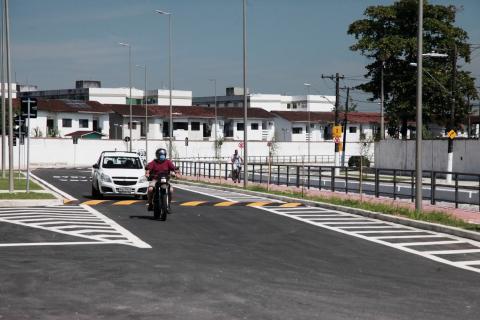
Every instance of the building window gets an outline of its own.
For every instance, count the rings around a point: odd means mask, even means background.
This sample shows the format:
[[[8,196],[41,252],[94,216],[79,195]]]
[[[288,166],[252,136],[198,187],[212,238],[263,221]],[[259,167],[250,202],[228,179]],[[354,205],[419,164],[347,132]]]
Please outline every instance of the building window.
[[[137,128],[137,123],[135,122],[132,123],[132,129],[131,127],[132,130],[136,130]],[[129,121],[128,124],[128,129],[130,129],[130,123]]]
[[[290,109],[291,108],[291,104],[289,102],[287,105],[287,109]]]
[[[357,127],[351,126],[349,128],[349,133],[356,133],[357,131]]]
[[[295,103],[293,103],[292,107],[293,109],[297,109],[297,104]]]
[[[184,130],[188,131],[188,122],[174,122],[173,125],[173,130]]]
[[[251,126],[251,130],[258,130],[259,128],[259,124],[257,123],[252,123]]]
[[[79,128],[88,128],[89,126],[89,120],[87,119],[79,119]]]
[[[194,131],[200,131],[200,122],[191,122],[191,130]]]
[[[62,127],[67,128],[71,128],[72,126],[72,119],[64,119],[66,118],[62,119]]]
[[[293,127],[292,129],[292,133],[295,134],[302,134],[303,130],[303,128],[301,127]]]
[[[244,131],[244,123],[237,123],[237,131]]]

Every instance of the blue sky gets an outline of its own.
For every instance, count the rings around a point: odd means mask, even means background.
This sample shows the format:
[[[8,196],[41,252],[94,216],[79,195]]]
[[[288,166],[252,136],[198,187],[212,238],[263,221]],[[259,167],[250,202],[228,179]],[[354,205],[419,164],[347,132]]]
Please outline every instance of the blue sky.
[[[241,86],[242,79],[242,0],[234,0],[16,0],[10,2],[13,67],[18,82],[35,84],[43,89],[72,88],[76,79],[90,79],[101,80],[104,87],[128,86],[128,49],[117,45],[120,41],[132,43],[134,64],[147,64],[149,73],[149,88],[159,88],[168,85],[168,18],[153,13],[154,8],[174,12],[174,66],[175,88],[192,90],[194,95],[211,95],[213,90],[210,78],[217,78],[217,91],[222,94],[227,86]],[[248,86],[252,92],[270,93],[305,94],[304,81],[314,86],[311,93],[334,94],[332,81],[320,79],[321,74],[341,73],[347,76],[359,76],[364,74],[365,58],[347,48],[355,41],[345,33],[349,24],[362,16],[364,10],[368,5],[389,4],[394,1],[378,0],[248,0]],[[431,0],[430,3],[453,4],[465,8],[458,14],[457,24],[468,31],[471,43],[480,43],[480,0]],[[472,64],[466,68],[480,78],[480,49],[474,53]],[[143,89],[143,70],[135,69],[134,85]],[[361,104],[363,110],[379,108],[374,104]],[[365,100],[365,95],[355,93],[356,100]],[[345,81],[346,86],[359,84]]]

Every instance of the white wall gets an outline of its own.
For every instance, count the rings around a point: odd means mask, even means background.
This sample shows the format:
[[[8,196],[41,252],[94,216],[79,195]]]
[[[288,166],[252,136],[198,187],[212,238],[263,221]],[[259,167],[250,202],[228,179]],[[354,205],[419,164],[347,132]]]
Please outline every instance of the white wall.
[[[129,144],[121,140],[99,140],[79,139],[77,144],[73,144],[73,139],[39,138],[31,138],[31,149],[30,158],[32,167],[44,166],[45,167],[51,167],[55,166],[66,167],[76,166],[80,167],[91,166],[98,158],[101,152],[107,150],[127,151]],[[182,157],[214,157],[214,145],[212,141],[190,141],[188,147],[185,147],[184,141],[174,141],[173,146],[173,154]],[[277,143],[278,149],[276,155],[281,156],[306,156],[307,152],[307,145],[304,141],[297,143]],[[311,142],[311,155],[333,155],[334,151],[334,145],[330,142]],[[267,156],[269,148],[266,141],[251,141],[249,144],[249,156]],[[168,149],[168,141],[160,140],[150,140],[148,148],[148,159],[152,159],[156,149],[161,147]],[[235,149],[239,149],[239,141],[234,142],[224,142],[221,148],[221,156],[228,157],[232,155]],[[359,154],[358,144],[349,144],[347,147],[347,156]],[[136,140],[132,142],[134,151],[145,149],[145,140]],[[25,146],[21,146],[21,155],[22,167],[25,167]],[[14,158],[15,168],[17,168],[18,158],[18,146],[14,148]]]
[[[409,140],[385,140],[375,143],[376,166],[380,168],[393,168],[415,170],[415,141]],[[453,171],[468,173],[475,173],[480,174],[480,140],[455,140],[453,146]],[[422,159],[423,170],[447,171],[447,140],[424,140],[422,146],[423,150]]]

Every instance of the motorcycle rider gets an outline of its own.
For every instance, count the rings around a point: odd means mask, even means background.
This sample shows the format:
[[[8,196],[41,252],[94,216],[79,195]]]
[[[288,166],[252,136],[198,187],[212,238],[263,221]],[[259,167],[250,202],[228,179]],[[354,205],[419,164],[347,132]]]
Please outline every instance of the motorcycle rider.
[[[159,175],[162,174],[170,175],[172,171],[177,175],[179,174],[179,170],[176,168],[171,160],[167,159],[167,151],[163,148],[158,148],[155,153],[155,159],[150,162],[146,167],[146,171],[145,176],[150,180],[147,194],[148,200],[148,211],[153,211],[153,192]],[[173,188],[174,187],[170,186],[170,195],[169,200],[173,195]]]

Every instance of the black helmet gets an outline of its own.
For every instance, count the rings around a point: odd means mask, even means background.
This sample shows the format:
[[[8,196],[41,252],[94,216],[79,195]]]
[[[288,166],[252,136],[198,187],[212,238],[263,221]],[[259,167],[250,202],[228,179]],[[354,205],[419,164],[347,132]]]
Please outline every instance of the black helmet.
[[[158,148],[160,149],[157,149],[155,153],[156,157],[156,159],[162,161],[166,160],[167,156],[167,152],[166,149],[162,148]]]

